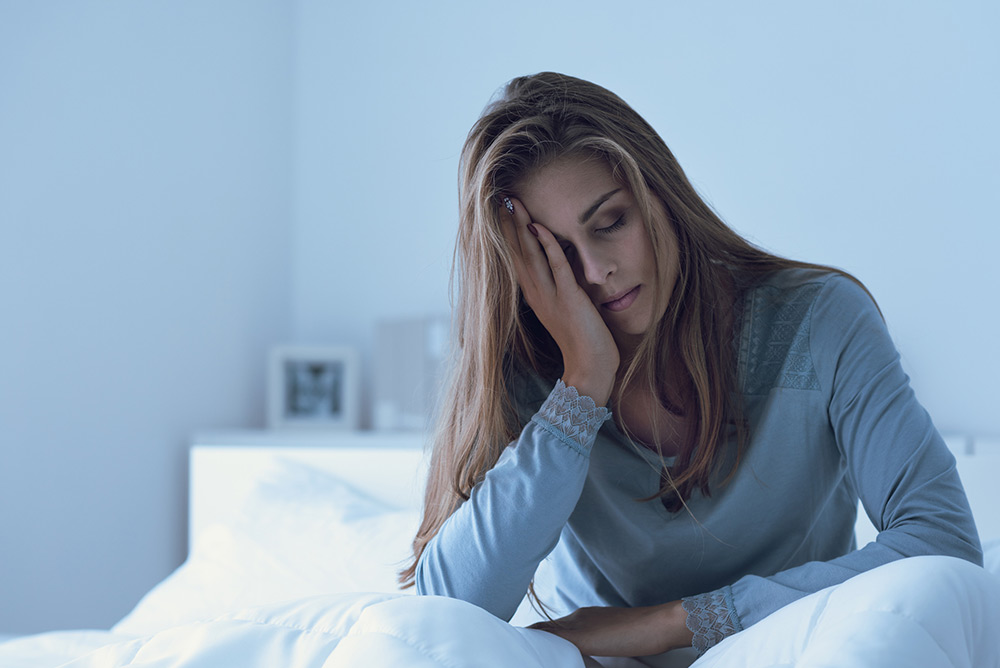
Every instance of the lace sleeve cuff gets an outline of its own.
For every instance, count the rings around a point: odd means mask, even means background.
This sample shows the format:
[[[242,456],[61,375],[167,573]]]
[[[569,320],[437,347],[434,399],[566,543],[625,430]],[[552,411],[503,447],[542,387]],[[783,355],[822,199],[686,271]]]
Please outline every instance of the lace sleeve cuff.
[[[735,611],[729,586],[716,591],[682,599],[682,607],[687,613],[686,627],[693,633],[692,645],[700,655],[727,637],[742,630],[742,625]]]
[[[567,442],[582,452],[587,452],[592,445],[598,431],[603,423],[612,416],[606,407],[598,407],[591,397],[580,395],[575,387],[567,386],[560,378],[535,417],[540,418],[557,429]]]

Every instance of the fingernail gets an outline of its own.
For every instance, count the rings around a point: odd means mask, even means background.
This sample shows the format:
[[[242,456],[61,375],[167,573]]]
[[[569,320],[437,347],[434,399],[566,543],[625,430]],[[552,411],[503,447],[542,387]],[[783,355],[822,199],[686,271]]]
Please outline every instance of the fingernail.
[[[514,213],[514,207],[509,197],[504,196],[502,200],[504,205],[512,216]]]
[[[527,226],[528,230],[536,237],[538,237],[538,232],[535,226],[531,223],[530,222]]]

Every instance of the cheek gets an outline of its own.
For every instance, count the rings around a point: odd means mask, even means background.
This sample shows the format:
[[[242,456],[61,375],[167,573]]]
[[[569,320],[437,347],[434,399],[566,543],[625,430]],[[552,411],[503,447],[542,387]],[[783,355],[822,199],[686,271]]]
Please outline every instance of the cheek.
[[[629,257],[631,264],[646,274],[655,273],[656,262],[651,243],[644,229],[641,234],[637,235],[632,241],[629,248]]]
[[[651,239],[643,221],[636,217],[627,228],[625,244],[631,253],[637,258],[651,251],[652,245]]]

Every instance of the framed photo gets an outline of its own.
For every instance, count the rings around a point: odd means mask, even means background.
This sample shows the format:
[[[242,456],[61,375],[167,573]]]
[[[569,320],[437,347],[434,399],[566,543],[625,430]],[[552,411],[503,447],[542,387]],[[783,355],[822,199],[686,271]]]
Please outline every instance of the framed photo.
[[[270,354],[268,380],[268,426],[273,429],[296,428],[319,430],[324,429],[357,429],[359,425],[360,360],[356,350],[346,347],[310,346],[280,346],[273,349]]]

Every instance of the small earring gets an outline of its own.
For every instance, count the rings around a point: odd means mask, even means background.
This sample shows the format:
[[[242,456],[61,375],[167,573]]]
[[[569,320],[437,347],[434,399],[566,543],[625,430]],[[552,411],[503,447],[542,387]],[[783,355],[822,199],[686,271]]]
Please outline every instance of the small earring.
[[[514,207],[509,197],[504,196],[502,200],[503,203],[511,215],[514,215]]]

